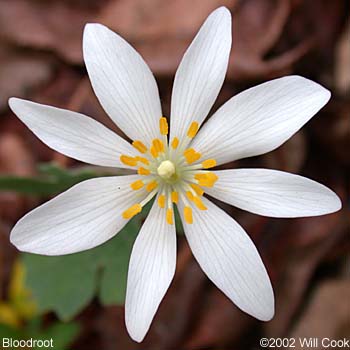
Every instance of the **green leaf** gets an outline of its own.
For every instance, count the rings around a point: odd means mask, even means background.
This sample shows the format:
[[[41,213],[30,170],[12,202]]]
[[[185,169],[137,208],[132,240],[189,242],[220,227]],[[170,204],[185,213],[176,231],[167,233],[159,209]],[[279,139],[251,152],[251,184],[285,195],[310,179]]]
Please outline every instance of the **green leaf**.
[[[3,337],[4,338],[21,339],[22,333],[19,329],[8,326],[9,325],[0,324],[0,340],[2,341]]]
[[[31,291],[39,307],[39,312],[54,311],[62,321],[71,319],[90,303],[96,294],[104,305],[123,304],[125,299],[128,264],[133,243],[140,228],[141,222],[147,214],[152,203],[150,203],[143,209],[142,214],[130,221],[113,239],[98,247],[85,252],[62,256],[52,257],[29,254],[22,254],[22,261],[26,270],[26,284]]]
[[[95,267],[91,262],[90,252],[83,253],[59,257],[50,257],[27,254],[23,254],[22,260],[27,272],[26,281],[27,286],[31,290],[39,308],[38,312],[55,311],[62,320],[67,320],[83,309],[93,298],[95,286],[94,280],[95,274]]]
[[[80,182],[97,176],[97,174],[90,170],[83,169],[78,171],[66,170],[52,163],[47,163],[38,167],[41,173],[39,177],[23,177],[11,175],[6,175],[0,176],[0,191],[13,191],[18,193],[36,195],[52,195],[63,191]]]

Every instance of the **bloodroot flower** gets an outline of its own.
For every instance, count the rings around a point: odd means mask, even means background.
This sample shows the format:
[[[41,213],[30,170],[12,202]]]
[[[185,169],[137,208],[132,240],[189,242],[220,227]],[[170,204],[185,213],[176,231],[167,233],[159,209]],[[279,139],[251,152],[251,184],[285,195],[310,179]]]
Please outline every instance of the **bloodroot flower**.
[[[256,248],[242,227],[231,217],[205,197],[204,193],[235,206],[260,215],[288,218],[321,215],[340,210],[341,202],[334,192],[319,183],[300,176],[274,170],[254,169],[211,170],[216,166],[239,159],[258,155],[274,150],[286,141],[326,104],[330,97],[330,92],[318,84],[298,76],[289,76],[267,82],[245,91],[230,99],[200,128],[216,99],[225,77],[231,45],[231,17],[227,8],[221,7],[209,16],[185,53],[176,74],[172,94],[170,135],[167,119],[162,116],[158,89],[152,73],[139,54],[122,38],[101,24],[87,24],[84,33],[83,46],[84,58],[93,88],[103,108],[125,134],[133,140],[131,144],[96,121],[81,114],[14,98],[10,99],[9,104],[14,113],[48,146],[72,158],[95,165],[131,169],[136,170],[134,175],[96,178],[82,182],[25,215],[12,230],[11,241],[21,251],[47,255],[58,255],[74,253],[98,246],[111,238],[155,196],[155,201],[140,231],[133,247],[129,268],[125,309],[127,329],[134,340],[142,341],[149,328],[157,309],[173,278],[176,264],[176,235],[174,221],[174,204],[178,207],[187,240],[197,261],[212,282],[243,311],[261,320],[270,320],[274,313],[274,295],[268,275]]]

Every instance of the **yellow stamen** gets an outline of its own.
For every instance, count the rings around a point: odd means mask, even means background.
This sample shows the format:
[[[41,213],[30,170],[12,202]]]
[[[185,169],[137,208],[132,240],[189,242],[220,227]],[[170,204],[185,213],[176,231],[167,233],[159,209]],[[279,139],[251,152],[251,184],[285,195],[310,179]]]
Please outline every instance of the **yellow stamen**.
[[[146,187],[146,189],[149,193],[150,192],[155,189],[158,185],[158,183],[154,180],[150,182],[149,182]]]
[[[150,170],[146,169],[142,167],[138,168],[138,171],[137,171],[139,175],[148,175],[150,174]]]
[[[192,209],[188,206],[185,206],[184,209],[184,216],[186,223],[191,224],[193,223]]]
[[[168,224],[172,225],[174,223],[173,218],[173,212],[171,208],[168,208],[166,214],[166,220]]]
[[[190,138],[194,138],[196,135],[198,131],[199,127],[199,126],[198,122],[194,122],[196,121],[192,122],[188,130],[187,135]]]
[[[207,208],[204,204],[200,198],[201,197],[194,196],[193,201],[195,205],[196,205],[198,209],[203,210],[207,210]]]
[[[160,133],[163,135],[167,135],[168,133],[168,126],[167,119],[165,117],[161,117],[159,123]]]
[[[187,198],[191,201],[193,201],[194,197],[191,191],[186,191]]]
[[[146,158],[138,156],[136,156],[135,159],[139,162],[141,162],[146,165],[149,165],[149,160]]]
[[[178,147],[179,143],[179,139],[176,137],[174,137],[172,141],[171,146],[174,150],[175,149]]]
[[[120,161],[124,164],[130,166],[135,166],[137,165],[137,161],[136,158],[124,155],[121,155],[120,157]]]
[[[209,172],[202,174],[204,173],[195,174],[195,176],[194,176],[200,186],[213,187],[218,178],[218,176],[211,172]]]
[[[171,200],[172,202],[177,204],[178,202],[178,193],[176,191],[172,191],[171,194]]]
[[[153,146],[155,150],[159,153],[165,152],[164,151],[164,146],[163,142],[159,139],[158,140],[157,138],[152,140],[152,148]]]
[[[201,158],[201,154],[200,153],[195,151],[193,148],[188,148],[190,149],[185,150],[183,154],[186,159],[187,163],[190,164],[200,159]]]
[[[164,196],[163,194],[159,196],[158,199],[158,204],[160,208],[164,208],[165,206],[165,201],[166,199],[165,194]]]
[[[130,184],[131,188],[134,190],[138,190],[144,186],[144,184],[142,180],[138,180]]]
[[[151,146],[150,150],[151,154],[153,157],[153,158],[157,158],[158,156],[158,152],[154,146]]]
[[[137,203],[138,204],[135,204],[123,212],[122,215],[124,219],[129,219],[136,215],[142,211],[142,207],[141,204]]]
[[[203,189],[198,185],[196,184],[190,184],[190,185],[194,191],[195,191],[198,196],[202,196],[204,193]]]
[[[206,187],[210,187],[210,188],[214,186],[215,182],[215,181],[208,179],[210,180],[206,179],[202,179],[198,181],[199,185],[202,186]]]
[[[209,159],[202,162],[202,167],[205,169],[211,168],[216,166],[216,164],[217,164],[215,159]]]
[[[137,149],[140,153],[145,153],[147,152],[147,148],[141,141],[137,140],[136,140],[132,142],[133,147]]]

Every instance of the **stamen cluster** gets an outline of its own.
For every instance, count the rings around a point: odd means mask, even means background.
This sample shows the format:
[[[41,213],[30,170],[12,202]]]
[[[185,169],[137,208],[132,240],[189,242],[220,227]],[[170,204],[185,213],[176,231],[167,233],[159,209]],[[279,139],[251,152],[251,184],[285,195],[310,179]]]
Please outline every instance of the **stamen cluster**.
[[[215,159],[207,159],[199,163],[203,155],[189,146],[192,140],[196,135],[200,125],[195,121],[191,123],[185,138],[182,141],[175,137],[168,143],[168,123],[166,117],[161,117],[159,121],[159,125],[160,137],[152,140],[149,149],[141,140],[136,140],[132,142],[133,147],[141,154],[133,157],[126,155],[121,155],[120,159],[123,164],[137,168],[137,173],[144,177],[130,184],[131,188],[136,191],[145,188],[149,193],[143,201],[136,203],[123,212],[122,216],[126,219],[130,219],[141,211],[143,206],[153,198],[158,193],[157,201],[160,208],[166,209],[165,215],[168,224],[174,224],[174,215],[173,204],[178,204],[180,200],[184,203],[183,215],[186,222],[192,225],[193,221],[192,205],[195,205],[198,209],[203,210],[207,209],[201,198],[205,192],[203,187],[213,187],[218,178],[217,175],[207,169],[217,166]]]

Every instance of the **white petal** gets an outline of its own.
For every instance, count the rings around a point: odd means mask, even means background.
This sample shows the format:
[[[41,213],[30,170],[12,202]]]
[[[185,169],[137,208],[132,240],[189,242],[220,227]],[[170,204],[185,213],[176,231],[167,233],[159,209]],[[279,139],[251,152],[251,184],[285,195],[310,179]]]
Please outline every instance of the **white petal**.
[[[215,171],[219,178],[214,187],[207,190],[208,194],[232,205],[257,214],[273,217],[302,217],[322,215],[338,211],[341,207],[341,201],[335,193],[323,185],[307,178],[300,176],[280,171],[265,169],[236,169],[232,170]]]
[[[101,104],[107,113],[120,128],[133,140],[139,140],[148,143],[159,134],[159,120],[162,115],[158,90],[156,82],[152,73],[140,55],[124,39],[101,24],[87,24],[84,31],[83,46],[84,59],[93,88]]]
[[[330,92],[315,82],[298,76],[289,76],[270,81],[247,90],[232,98],[219,109],[202,128],[192,144],[193,147],[207,158],[215,158],[219,164],[247,157],[259,155],[270,151],[278,147],[287,140],[295,133],[314,115],[327,103],[330,97]]]
[[[126,326],[131,337],[136,341],[141,342],[145,336],[149,328],[155,314],[173,278],[176,265],[176,240],[175,225],[170,225],[166,223],[165,209],[159,208],[156,200],[150,213],[142,227],[133,247],[129,266],[125,310]]]
[[[122,217],[122,212],[145,197],[145,190],[133,191],[130,187],[130,183],[140,178],[138,175],[97,178],[88,180],[78,184],[27,214],[17,222],[11,233],[11,241],[19,250],[34,253],[46,255],[60,255],[74,253],[96,247],[111,238],[121,230],[128,221]]]
[[[271,319],[274,314],[274,297],[270,280],[259,254],[249,237],[240,225],[222,210],[205,198],[203,200],[208,209],[205,211],[200,211],[196,208],[193,209],[193,224],[188,224],[182,219],[186,236],[192,251],[200,266],[214,284],[243,311],[257,318],[257,319],[266,321]],[[180,211],[183,219],[182,207]]]
[[[200,124],[205,119],[214,103],[225,78],[231,45],[231,16],[229,11],[225,7],[221,7],[209,15],[191,44],[185,53],[176,73],[172,94],[171,111],[171,138],[176,136],[181,139],[186,133],[188,128],[192,121],[196,121]]]
[[[70,157],[88,163],[103,166],[126,168],[126,166],[120,162],[119,158],[121,154],[130,154],[134,153],[134,149],[130,144],[113,132],[98,122],[87,116],[74,112],[28,101],[16,98],[11,98],[8,103],[12,110],[21,120],[37,137],[51,148]]]

